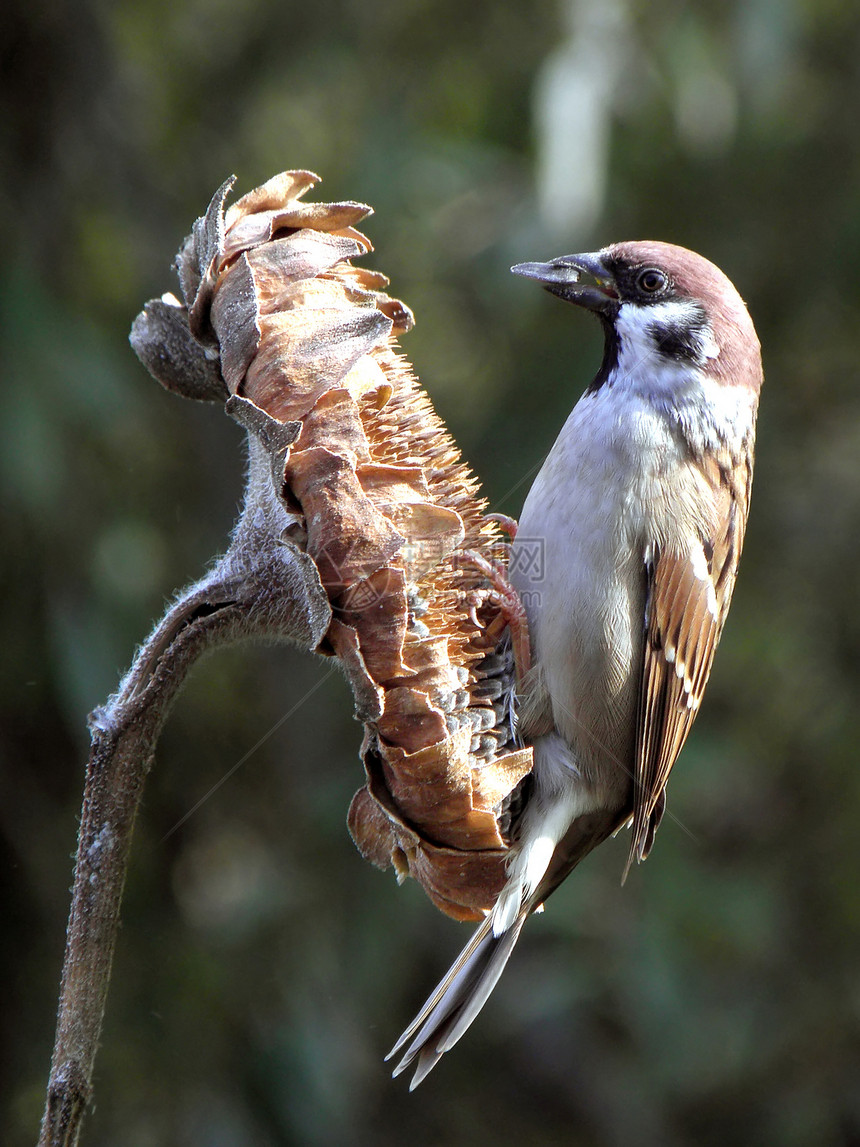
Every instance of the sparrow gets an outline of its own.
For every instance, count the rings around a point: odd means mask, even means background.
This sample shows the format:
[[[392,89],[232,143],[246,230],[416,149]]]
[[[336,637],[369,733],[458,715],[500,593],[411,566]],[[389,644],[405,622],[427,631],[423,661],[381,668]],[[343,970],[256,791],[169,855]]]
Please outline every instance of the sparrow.
[[[661,241],[634,241],[542,263],[520,263],[511,270],[600,318],[605,338],[600,369],[571,412],[527,496],[510,551],[507,576],[525,611],[532,657],[516,700],[520,734],[535,752],[531,784],[516,825],[503,888],[490,912],[388,1057],[404,1052],[395,1075],[416,1061],[413,1089],[470,1026],[498,981],[528,916],[537,910],[586,854],[628,823],[632,830],[626,869],[647,857],[665,808],[666,782],[698,712],[732,596],[749,508],[757,408],[762,376],[760,345],[748,311],[732,283],[713,263],[689,250]]]

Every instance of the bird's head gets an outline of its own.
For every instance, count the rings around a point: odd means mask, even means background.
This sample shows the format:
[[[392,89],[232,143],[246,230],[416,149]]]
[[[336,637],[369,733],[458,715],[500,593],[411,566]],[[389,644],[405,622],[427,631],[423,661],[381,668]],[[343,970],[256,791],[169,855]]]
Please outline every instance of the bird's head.
[[[626,378],[636,384],[639,378],[662,379],[668,387],[677,374],[701,373],[725,385],[750,387],[757,395],[762,379],[759,341],[745,304],[727,276],[709,260],[685,248],[658,241],[633,241],[614,244],[594,253],[561,256],[546,263],[522,263],[511,268],[514,273],[535,280],[553,294],[599,315],[607,336],[603,364],[590,390]]]

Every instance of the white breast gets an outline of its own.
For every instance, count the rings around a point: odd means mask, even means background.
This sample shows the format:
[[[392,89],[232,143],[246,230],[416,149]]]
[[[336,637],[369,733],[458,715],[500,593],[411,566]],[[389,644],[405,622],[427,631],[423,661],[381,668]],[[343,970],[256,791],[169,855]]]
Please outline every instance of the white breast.
[[[692,525],[706,514],[707,491],[691,470],[681,434],[651,400],[624,387],[604,387],[582,399],[573,410],[526,499],[512,556],[511,579],[527,609],[542,702],[551,704],[553,724],[572,747],[579,767],[587,773],[599,771],[618,756],[629,766],[644,616],[644,561],[648,545],[685,545]]]

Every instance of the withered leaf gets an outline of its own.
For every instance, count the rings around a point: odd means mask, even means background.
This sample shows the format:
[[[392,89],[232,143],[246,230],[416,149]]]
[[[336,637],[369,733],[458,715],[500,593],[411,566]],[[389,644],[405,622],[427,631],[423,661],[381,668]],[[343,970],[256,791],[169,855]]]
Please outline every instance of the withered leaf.
[[[203,401],[224,401],[229,394],[221,372],[219,356],[209,356],[189,330],[187,312],[171,295],[161,299],[150,300],[134,321],[130,335],[130,342],[138,358],[157,381],[167,389],[188,398]]]

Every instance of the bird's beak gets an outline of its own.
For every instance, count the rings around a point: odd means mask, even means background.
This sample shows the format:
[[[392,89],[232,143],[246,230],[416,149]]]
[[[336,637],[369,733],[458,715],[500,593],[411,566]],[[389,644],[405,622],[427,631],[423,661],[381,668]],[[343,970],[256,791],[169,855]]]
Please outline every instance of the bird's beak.
[[[613,276],[606,268],[599,253],[587,253],[560,257],[546,263],[523,263],[511,267],[512,273],[535,280],[552,294],[595,312],[605,312],[617,304],[619,297]],[[581,277],[586,274],[590,281],[583,282]]]

